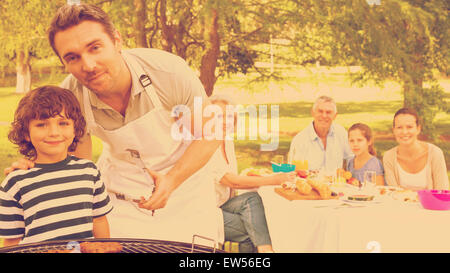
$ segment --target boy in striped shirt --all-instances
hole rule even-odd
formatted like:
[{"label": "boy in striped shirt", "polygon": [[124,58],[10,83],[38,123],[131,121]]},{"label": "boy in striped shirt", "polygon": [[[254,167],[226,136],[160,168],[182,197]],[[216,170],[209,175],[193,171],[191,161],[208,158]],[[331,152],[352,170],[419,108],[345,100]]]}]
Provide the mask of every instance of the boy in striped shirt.
[{"label": "boy in striped shirt", "polygon": [[9,140],[18,146],[20,153],[35,162],[34,167],[27,170],[17,170],[12,172],[5,178],[0,187],[0,238],[4,238],[4,246],[53,240],[73,240],[91,238],[109,238],[109,227],[106,215],[113,209],[98,170],[92,161],[77,158],[68,154],[75,150],[77,144],[84,133],[86,125],[77,99],[69,90],[53,86],[44,86],[28,92],[20,101],[8,136]]}]

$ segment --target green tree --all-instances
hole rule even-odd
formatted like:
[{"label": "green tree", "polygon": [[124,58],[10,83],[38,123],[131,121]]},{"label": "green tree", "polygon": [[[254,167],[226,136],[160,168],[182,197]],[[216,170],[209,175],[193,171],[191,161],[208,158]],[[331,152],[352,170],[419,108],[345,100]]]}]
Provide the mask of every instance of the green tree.
[{"label": "green tree", "polygon": [[258,56],[257,50],[252,47],[256,45],[269,42],[270,33],[275,29],[274,25],[281,21],[275,14],[280,13],[280,9],[287,0],[279,1],[264,0],[260,1],[252,0],[187,0],[183,1],[171,0],[132,0],[98,1],[84,1],[87,2],[100,4],[110,15],[125,40],[125,45],[129,47],[150,47],[163,49],[178,55],[199,71],[199,76],[208,95],[212,94],[216,80],[225,74],[239,72],[246,73],[254,68],[254,61]]},{"label": "green tree", "polygon": [[31,87],[31,73],[32,59],[45,58],[53,54],[47,40],[46,31],[52,16],[53,12],[58,4],[61,5],[65,1],[15,0],[5,0],[0,2],[0,13],[2,17],[0,21],[0,52],[0,65],[3,67],[11,67],[13,62],[15,63],[16,77],[16,92],[21,93],[28,92]]},{"label": "green tree", "polygon": [[444,97],[444,93],[436,79],[436,72],[448,73],[450,21],[448,14],[450,2],[443,0],[380,0],[379,4],[369,5],[366,0],[319,0],[317,1],[296,1],[298,6],[308,2],[313,9],[317,27],[330,35],[332,58],[348,64],[356,64],[362,67],[361,73],[355,74],[354,80],[361,83],[371,80],[381,84],[388,79],[393,79],[401,83],[404,99],[404,106],[415,108],[424,120],[424,131],[430,135],[434,131],[433,120],[438,111],[449,111],[449,106]]}]

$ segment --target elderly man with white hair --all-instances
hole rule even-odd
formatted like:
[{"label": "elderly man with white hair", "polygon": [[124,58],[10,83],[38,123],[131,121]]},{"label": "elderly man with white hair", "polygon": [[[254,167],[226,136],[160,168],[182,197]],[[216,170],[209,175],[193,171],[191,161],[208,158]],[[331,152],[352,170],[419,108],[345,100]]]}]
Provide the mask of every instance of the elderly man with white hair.
[{"label": "elderly man with white hair", "polygon": [[288,156],[289,161],[292,162],[299,160],[308,160],[308,169],[313,170],[323,170],[327,174],[333,174],[337,168],[342,168],[345,160],[350,158],[352,155],[348,140],[348,134],[344,127],[334,122],[337,115],[337,109],[335,101],[331,98],[327,96],[322,96],[317,98],[312,108],[311,112],[313,120],[307,127],[296,135],[292,140]]}]

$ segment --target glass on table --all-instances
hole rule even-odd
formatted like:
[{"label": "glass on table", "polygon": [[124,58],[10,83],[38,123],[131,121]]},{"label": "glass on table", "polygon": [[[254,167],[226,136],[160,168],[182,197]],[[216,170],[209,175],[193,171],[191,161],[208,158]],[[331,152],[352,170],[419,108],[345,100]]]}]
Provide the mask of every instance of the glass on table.
[{"label": "glass on table", "polygon": [[345,174],[345,170],[341,168],[337,168],[333,174],[332,177],[332,183],[337,186],[344,186],[346,183]]},{"label": "glass on table", "polygon": [[274,163],[281,166],[281,164],[282,164],[286,163],[284,161],[284,156],[282,155],[275,155],[272,159],[272,163]]},{"label": "glass on table", "polygon": [[308,160],[294,160],[292,164],[296,166],[296,170],[308,170]]},{"label": "glass on table", "polygon": [[364,174],[363,188],[367,190],[372,191],[376,189],[376,172],[374,171],[365,171]]}]

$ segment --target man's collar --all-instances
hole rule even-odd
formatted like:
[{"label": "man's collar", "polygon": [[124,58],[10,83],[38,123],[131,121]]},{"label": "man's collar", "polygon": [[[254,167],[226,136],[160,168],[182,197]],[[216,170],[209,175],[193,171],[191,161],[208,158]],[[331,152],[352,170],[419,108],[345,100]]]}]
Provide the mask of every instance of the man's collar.
[{"label": "man's collar", "polygon": [[82,86],[87,92],[91,106],[92,106],[98,109],[109,109],[112,108],[99,99],[95,92],[90,90],[90,89],[85,86]]},{"label": "man's collar", "polygon": [[129,59],[127,58],[137,58],[125,51],[122,51],[123,58],[127,66],[130,71],[131,75],[132,85],[131,95],[134,96],[138,95],[140,92],[144,91],[144,88],[141,83],[139,79],[139,77],[142,75],[137,75],[135,71],[137,70],[133,67],[131,65],[127,60]]},{"label": "man's collar", "polygon": [[[316,132],[314,126],[314,121],[312,121],[309,126],[310,127],[309,130],[310,139],[313,141],[317,139],[319,139],[319,137]],[[335,130],[334,121],[333,121],[330,126],[327,136],[334,136]]]}]

